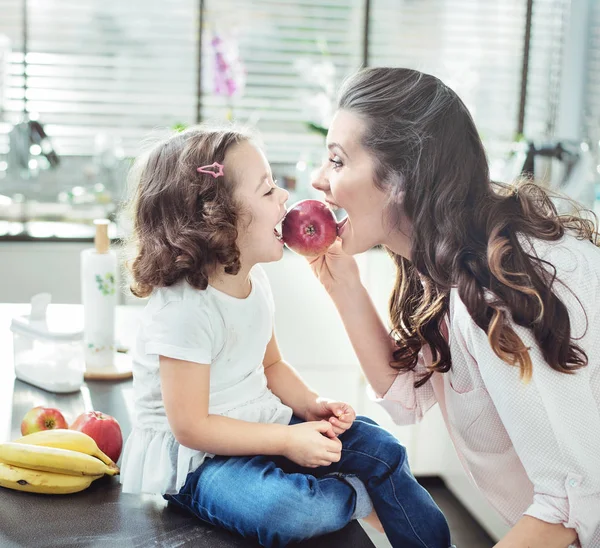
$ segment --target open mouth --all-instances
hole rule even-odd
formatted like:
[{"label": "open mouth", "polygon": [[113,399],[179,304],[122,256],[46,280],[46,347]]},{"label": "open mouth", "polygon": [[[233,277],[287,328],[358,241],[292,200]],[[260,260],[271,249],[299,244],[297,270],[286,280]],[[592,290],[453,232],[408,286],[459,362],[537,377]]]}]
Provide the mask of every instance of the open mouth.
[{"label": "open mouth", "polygon": [[273,230],[275,237],[281,242],[283,242],[282,233],[282,223],[283,219],[282,218]]},{"label": "open mouth", "polygon": [[343,226],[347,223],[348,219],[348,216],[347,216],[337,223],[337,230],[338,234],[339,234]]},{"label": "open mouth", "polygon": [[330,208],[332,210],[335,212],[342,208],[333,202],[326,200],[326,202]]}]

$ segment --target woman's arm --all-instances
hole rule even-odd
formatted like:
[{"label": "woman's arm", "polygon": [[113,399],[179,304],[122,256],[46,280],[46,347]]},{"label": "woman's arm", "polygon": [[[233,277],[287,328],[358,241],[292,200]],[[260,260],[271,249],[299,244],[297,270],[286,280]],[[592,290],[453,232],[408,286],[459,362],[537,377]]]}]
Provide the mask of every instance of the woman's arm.
[{"label": "woman's arm", "polygon": [[[600,316],[593,308],[594,298],[583,292],[574,297],[561,288],[559,292],[569,310],[571,321],[571,335],[588,355],[589,364],[571,374],[560,373],[548,365],[542,351],[530,330],[511,322],[511,326],[529,351],[533,367],[532,377],[526,382],[520,378],[519,369],[504,362],[490,347],[487,334],[470,319],[464,305],[457,298],[455,313],[463,318],[456,323],[458,331],[466,343],[466,351],[475,361],[498,415],[533,486],[533,498],[522,518],[499,545],[503,548],[526,546],[567,546],[577,535],[583,548],[600,546],[600,414],[598,404],[598,387],[596,376],[599,353],[597,333],[600,326]],[[583,284],[579,281],[567,285],[580,290]],[[538,534],[549,541],[532,542]],[[577,298],[588,307],[583,312]],[[587,272],[588,279],[593,279],[594,273]]]},{"label": "woman's arm", "polygon": [[[377,312],[368,292],[359,279],[357,284],[349,285],[340,285],[331,289],[329,293],[340,315],[357,357],[370,385],[378,396],[383,396],[390,388],[398,376],[398,371],[390,366],[395,344]],[[411,382],[413,376],[407,376],[406,381]]]},{"label": "woman's arm", "polygon": [[325,254],[308,260],[311,268],[332,299],[339,313],[361,366],[371,386],[379,397],[384,395],[397,378],[397,372],[390,365],[395,344],[380,318],[370,297],[361,281],[358,267],[355,258],[342,252],[341,243],[338,239]]},{"label": "woman's arm", "polygon": [[413,424],[421,420],[425,412],[437,402],[430,380],[416,391],[414,385],[416,378],[420,378],[426,371],[430,355],[421,354],[414,370],[400,374],[390,366],[396,344],[379,316],[367,291],[361,282],[359,270],[355,259],[342,251],[339,240],[323,255],[309,260],[311,268],[332,299],[341,317],[360,364],[374,393],[372,395],[388,412],[397,424]]},{"label": "woman's arm", "polygon": [[517,523],[500,542],[495,545],[495,548],[567,548],[569,545],[577,540],[577,535],[574,529],[566,528],[562,524],[550,523],[537,519],[531,516],[524,516]]}]

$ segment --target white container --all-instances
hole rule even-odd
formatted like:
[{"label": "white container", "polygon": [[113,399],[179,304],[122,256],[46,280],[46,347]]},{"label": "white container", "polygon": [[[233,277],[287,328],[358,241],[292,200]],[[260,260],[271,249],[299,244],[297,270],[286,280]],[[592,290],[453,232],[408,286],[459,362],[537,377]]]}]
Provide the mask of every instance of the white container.
[{"label": "white container", "polygon": [[114,250],[109,249],[108,220],[102,219],[94,221],[96,227],[95,244],[93,248],[83,250],[81,254],[81,291],[84,314],[84,337],[85,359],[87,368],[92,369],[112,368],[114,364],[115,346],[115,320],[118,291],[117,280],[117,257]]},{"label": "white container", "polygon": [[11,324],[13,334],[15,375],[20,380],[54,393],[66,393],[78,391],[84,381],[85,362],[82,342],[83,336],[82,326],[76,319],[64,316],[46,316],[46,310],[50,300],[50,294],[38,294],[31,299],[32,309],[30,315],[13,317]]}]

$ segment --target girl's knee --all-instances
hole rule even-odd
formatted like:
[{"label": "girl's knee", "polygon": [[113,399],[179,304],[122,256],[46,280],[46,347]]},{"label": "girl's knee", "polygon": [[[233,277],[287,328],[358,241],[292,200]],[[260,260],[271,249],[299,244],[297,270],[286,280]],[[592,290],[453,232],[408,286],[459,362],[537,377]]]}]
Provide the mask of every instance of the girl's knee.
[{"label": "girl's knee", "polygon": [[[407,452],[405,447],[392,433],[376,424],[375,422],[370,420],[366,421],[361,417],[357,417],[357,419],[349,430],[345,433],[347,442],[344,449],[357,452],[389,464],[394,463],[395,466],[402,465],[407,457]],[[342,442],[344,445],[344,440],[342,437]]]},{"label": "girl's knee", "polygon": [[383,444],[397,446],[404,448],[399,439],[389,431],[379,425],[374,421],[366,417],[358,416],[349,431],[356,437],[379,444]]},{"label": "girl's knee", "polygon": [[372,425],[378,426],[378,423],[369,417],[360,415],[357,415],[355,420],[358,421],[368,423]]}]

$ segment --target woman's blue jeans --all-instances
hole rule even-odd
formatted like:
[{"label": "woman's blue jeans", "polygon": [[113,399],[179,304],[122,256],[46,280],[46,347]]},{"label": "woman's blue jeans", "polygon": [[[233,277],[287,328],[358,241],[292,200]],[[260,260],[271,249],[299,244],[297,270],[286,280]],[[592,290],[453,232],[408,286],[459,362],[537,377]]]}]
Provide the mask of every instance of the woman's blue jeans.
[{"label": "woman's blue jeans", "polygon": [[[447,548],[451,545],[449,528],[442,513],[426,490],[420,486],[410,471],[405,449],[393,435],[370,419],[359,416],[349,430],[340,435],[342,446],[341,460],[328,466],[313,468],[301,467],[283,457],[215,457],[207,460],[195,471],[189,474],[184,486],[178,494],[164,497],[190,511],[202,520],[256,540],[264,547],[279,547],[341,529],[357,516],[355,510],[363,490],[356,488],[357,478],[365,487],[393,548]],[[291,423],[301,422],[294,417]]]}]

